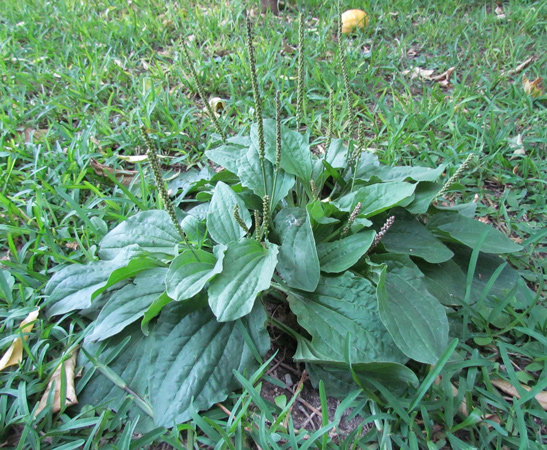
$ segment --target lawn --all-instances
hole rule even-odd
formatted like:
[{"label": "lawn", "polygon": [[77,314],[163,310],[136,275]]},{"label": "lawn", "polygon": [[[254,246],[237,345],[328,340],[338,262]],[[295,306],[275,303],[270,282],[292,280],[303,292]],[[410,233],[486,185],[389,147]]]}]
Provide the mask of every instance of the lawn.
[{"label": "lawn", "polygon": [[[547,3],[543,1],[340,1],[340,11],[361,7],[370,17],[366,28],[338,37],[337,2],[281,1],[280,15],[260,14],[259,1],[80,1],[4,0],[0,25],[0,356],[17,340],[22,357],[0,371],[0,448],[28,449],[251,448],[543,449],[547,444],[547,310],[544,291],[547,206],[547,94],[534,80],[547,77]],[[309,136],[314,157],[324,154],[331,140],[339,140],[384,165],[438,169],[442,195],[434,197],[438,211],[475,211],[475,218],[507,237],[507,265],[489,270],[482,280],[472,267],[482,261],[477,248],[469,250],[470,266],[460,287],[449,270],[439,284],[450,297],[462,288],[462,303],[442,302],[450,327],[450,339],[432,362],[413,357],[404,370],[412,370],[417,383],[392,387],[377,381],[359,386],[328,371],[310,374],[310,365],[293,361],[295,320],[282,295],[266,301],[272,347],[261,364],[237,378],[236,390],[207,408],[189,407],[184,422],[173,427],[158,426],[141,411],[149,405],[124,384],[129,370],[137,370],[141,349],[118,337],[81,349],[101,306],[52,311],[50,280],[69,267],[100,261],[108,231],[140,212],[168,209],[171,201],[178,212],[212,200],[212,184],[231,184],[243,199],[246,189],[214,158],[206,159],[227,137],[254,135],[257,87],[263,116]],[[56,369],[62,407],[54,412],[51,403],[38,407]],[[156,147],[160,172],[169,190],[165,196],[157,189],[149,150]],[[257,85],[255,89],[248,54],[246,18],[252,23]],[[317,193],[314,186],[297,185],[294,198],[329,197],[328,184]],[[495,292],[498,280],[509,279],[506,271],[519,272],[525,283],[510,282],[510,296]],[[347,169],[325,164],[329,176],[343,184]],[[154,325],[158,312],[148,310],[135,333]],[[72,395],[66,379],[74,378],[79,405],[65,405]],[[513,302],[525,284],[529,299]],[[149,259],[151,270],[168,270]],[[282,288],[286,273],[271,285]],[[427,211],[414,208],[424,223]],[[33,327],[19,327],[28,316]],[[113,404],[106,401],[114,391],[118,397]],[[351,359],[350,344],[341,359]],[[167,298],[152,290],[154,301]],[[214,110],[213,121],[207,107],[210,99]],[[379,248],[389,250],[388,239]]]}]

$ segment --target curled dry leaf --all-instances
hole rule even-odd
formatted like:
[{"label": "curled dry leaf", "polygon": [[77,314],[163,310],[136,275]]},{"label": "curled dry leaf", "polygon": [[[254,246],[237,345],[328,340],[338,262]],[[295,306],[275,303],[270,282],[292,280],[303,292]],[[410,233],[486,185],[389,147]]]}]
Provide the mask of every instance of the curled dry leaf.
[{"label": "curled dry leaf", "polygon": [[416,66],[413,70],[406,70],[401,73],[404,75],[409,75],[411,79],[420,78],[426,80],[434,81],[438,82],[441,87],[451,87],[450,80],[451,76],[455,69],[455,67],[451,67],[440,75],[433,75],[434,70],[423,69]]},{"label": "curled dry leaf", "polygon": [[516,156],[511,158],[511,159],[515,159],[515,157],[520,156],[525,156],[526,154],[525,149],[523,143],[523,139],[521,134],[519,134],[514,138],[512,138],[508,139],[508,143],[510,147],[514,150],[513,154]]},{"label": "curled dry leaf", "polygon": [[498,5],[495,9],[496,18],[499,19],[505,19],[506,17],[506,15],[502,6],[500,5]]},{"label": "curled dry leaf", "polygon": [[[0,371],[10,366],[19,364],[22,360],[23,350],[23,346],[21,338],[17,336],[0,361]],[[28,335],[32,330],[39,313],[39,309],[37,309],[28,314],[28,315],[21,323],[19,327],[20,332],[27,334],[22,337],[26,342],[28,339]]]},{"label": "curled dry leaf", "polygon": [[105,165],[98,162],[94,159],[90,159],[90,164],[93,169],[97,175],[107,177],[106,173],[108,173],[115,176],[120,183],[125,186],[130,185],[138,171],[134,171],[118,170]]},{"label": "curled dry leaf", "polygon": [[[137,163],[148,161],[148,155],[117,155],[118,159],[122,160],[126,162],[134,164]],[[170,157],[166,155],[158,155],[156,156],[160,159],[165,158],[163,159],[167,159]]]},{"label": "curled dry leaf", "polygon": [[[36,410],[35,415],[37,415],[47,406],[47,402],[52,388],[54,388],[52,412],[55,413],[61,410],[61,387],[63,382],[66,385],[65,406],[70,406],[78,403],[75,391],[74,381],[77,351],[77,347],[71,351],[70,357],[59,366],[55,371],[49,382],[45,391]],[[61,380],[63,369],[64,369],[65,381]]]},{"label": "curled dry leaf", "polygon": [[215,97],[209,100],[209,104],[214,114],[218,116],[222,114],[226,108],[226,101],[218,97]]},{"label": "curled dry leaf", "polygon": [[506,72],[502,72],[501,76],[506,76],[506,75],[510,76],[518,74],[528,67],[531,64],[536,60],[536,56],[531,56],[526,60],[522,63],[517,66],[517,67]]},{"label": "curled dry leaf", "polygon": [[526,94],[531,96],[532,98],[536,98],[540,96],[544,95],[543,78],[537,77],[534,81],[530,81],[525,75],[523,78],[523,88]]},{"label": "curled dry leaf", "polygon": [[[520,395],[515,387],[510,383],[504,380],[500,379],[491,379],[491,383],[499,389],[507,394],[520,399]],[[547,391],[542,391],[535,396],[536,400],[539,402],[543,409],[547,410]],[[530,392],[531,388],[521,384],[522,388]]]}]

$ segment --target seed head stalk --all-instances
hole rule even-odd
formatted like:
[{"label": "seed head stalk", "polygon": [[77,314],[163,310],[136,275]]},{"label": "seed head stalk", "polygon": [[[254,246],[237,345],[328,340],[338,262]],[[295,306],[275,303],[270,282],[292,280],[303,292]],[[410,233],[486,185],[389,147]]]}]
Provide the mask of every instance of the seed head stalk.
[{"label": "seed head stalk", "polygon": [[[338,44],[340,63],[342,71],[344,83],[346,94],[347,106],[349,121],[349,132],[350,136],[353,136],[354,129],[353,122],[354,116],[352,104],[352,99],[353,97],[351,88],[350,88],[348,71],[346,61],[346,56],[345,49],[343,44],[342,25],[341,12],[340,5],[340,1],[338,0],[337,4],[338,22],[337,36],[338,40]],[[347,160],[349,160],[351,155],[349,153],[349,146],[348,148]]]},{"label": "seed head stalk", "polygon": [[444,185],[437,195],[439,197],[445,194],[448,190],[450,186],[458,180],[462,175],[465,170],[469,167],[474,156],[473,152],[467,156],[467,157],[462,164],[452,176]]},{"label": "seed head stalk", "polygon": [[277,90],[275,96],[276,120],[276,156],[274,170],[274,176],[272,192],[271,199],[270,210],[274,208],[273,202],[275,198],[275,194],[276,190],[279,171],[280,170],[281,152],[282,137],[281,128],[281,111],[280,96]]},{"label": "seed head stalk", "polygon": [[333,135],[334,121],[334,97],[332,89],[329,93],[329,102],[328,106],[329,112],[328,118],[327,139],[325,146],[325,152],[327,152],[331,144]]},{"label": "seed head stalk", "polygon": [[266,178],[265,163],[265,145],[263,124],[261,104],[261,100],[258,85],[256,71],[256,64],[253,45],[252,27],[249,15],[246,15],[247,45],[247,49],[251,74],[251,81],[255,106],[255,119],[257,123],[258,131],[258,152],[262,171],[265,194],[268,194]]},{"label": "seed head stalk", "polygon": [[304,75],[305,77],[304,68],[304,17],[302,13],[299,16],[299,23],[298,46],[298,57],[297,64],[298,68],[297,79],[297,109],[296,113],[297,127],[297,132],[303,122],[303,113],[304,91]]},{"label": "seed head stalk", "polygon": [[144,126],[141,128],[141,132],[146,144],[148,156],[159,193],[161,199],[166,209],[173,224],[186,245],[192,252],[197,261],[200,261],[192,246],[189,244],[188,239],[177,218],[173,205],[166,189],[164,181],[160,171],[160,166],[155,149],[154,143],[153,143]]}]

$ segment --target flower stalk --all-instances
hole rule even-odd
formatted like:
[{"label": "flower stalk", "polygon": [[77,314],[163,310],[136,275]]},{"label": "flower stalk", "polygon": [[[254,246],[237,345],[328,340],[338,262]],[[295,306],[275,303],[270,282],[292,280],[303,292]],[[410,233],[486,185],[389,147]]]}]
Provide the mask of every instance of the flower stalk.
[{"label": "flower stalk", "polygon": [[469,167],[474,156],[474,154],[472,153],[467,156],[467,157],[462,164],[457,170],[449,179],[444,185],[437,195],[437,197],[443,196],[448,190],[450,186],[454,183],[459,180],[462,175]]},{"label": "flower stalk", "polygon": [[395,216],[390,216],[386,221],[379,232],[377,234],[374,239],[372,244],[367,253],[370,253],[380,242],[390,228],[393,224],[395,220]]},{"label": "flower stalk", "polygon": [[353,124],[353,120],[354,116],[352,104],[352,91],[350,87],[348,69],[347,70],[346,56],[345,49],[343,44],[342,23],[341,14],[340,1],[338,0],[337,4],[338,22],[338,26],[337,33],[340,64],[342,71],[343,78],[346,95],[347,106],[349,121],[349,135],[353,136],[354,127]]},{"label": "flower stalk", "polygon": [[333,136],[334,122],[334,97],[332,89],[329,93],[329,99],[328,110],[329,108],[328,117],[327,140],[325,146],[325,152],[327,152],[331,144]]},{"label": "flower stalk", "polygon": [[362,207],[362,203],[358,202],[356,206],[352,212],[349,218],[347,223],[343,229],[341,234],[341,238],[343,238],[347,236],[348,235],[352,225],[355,221]]},{"label": "flower stalk", "polygon": [[246,43],[249,61],[251,76],[251,82],[255,107],[255,121],[257,122],[258,132],[258,153],[262,171],[264,187],[264,192],[268,192],[267,187],[265,165],[265,144],[263,122],[262,116],[261,101],[258,85],[256,71],[256,63],[253,44],[252,26],[249,15],[246,15],[246,23],[247,39]]},{"label": "flower stalk", "polygon": [[239,213],[239,205],[235,204],[237,205],[234,205],[233,214],[234,217],[239,226],[248,234],[249,233],[249,229],[247,226]]},{"label": "flower stalk", "polygon": [[303,122],[304,82],[305,73],[304,64],[304,17],[302,13],[299,16],[298,43],[298,57],[297,64],[298,68],[297,77],[297,108],[296,113],[297,129],[298,131]]},{"label": "flower stalk", "polygon": [[160,166],[155,149],[155,146],[146,130],[144,126],[141,126],[141,132],[147,148],[147,155],[149,159],[160,197],[168,213],[171,220],[179,234],[189,248],[193,250],[188,241],[186,234],[182,228],[177,218],[173,205],[166,189],[164,181],[160,171]]}]

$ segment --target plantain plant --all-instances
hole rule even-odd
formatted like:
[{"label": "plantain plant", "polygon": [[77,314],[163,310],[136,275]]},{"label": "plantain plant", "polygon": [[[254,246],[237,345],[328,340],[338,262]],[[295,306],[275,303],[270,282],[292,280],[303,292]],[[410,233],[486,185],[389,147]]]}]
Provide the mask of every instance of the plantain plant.
[{"label": "plantain plant", "polygon": [[[166,210],[142,211],[112,229],[99,244],[99,260],[86,265],[71,265],[55,273],[46,287],[48,315],[61,315],[76,311],[94,322],[81,351],[86,370],[80,385],[80,403],[100,404],[110,400],[110,407],[120,408],[128,394],[135,399],[135,414],[142,410],[158,425],[170,427],[190,419],[193,409],[206,410],[239,387],[237,372],[251,374],[262,362],[271,345],[267,325],[278,327],[297,341],[294,359],[305,363],[314,384],[323,379],[332,395],[341,395],[360,386],[370,395],[379,383],[392,390],[415,389],[419,376],[406,364],[411,361],[426,364],[437,364],[454,338],[467,338],[458,312],[464,310],[487,317],[505,305],[518,309],[530,307],[534,297],[521,278],[499,255],[517,252],[522,248],[495,229],[474,219],[475,203],[440,207],[436,201],[447,189],[439,180],[446,168],[383,166],[376,155],[364,149],[362,129],[357,140],[333,138],[332,126],[333,108],[324,150],[312,152],[309,135],[281,125],[279,100],[276,96],[276,119],[263,119],[249,23],[248,46],[256,115],[249,134],[229,137],[205,155],[224,171],[203,170],[197,178],[188,171],[183,205],[175,210],[166,191],[151,139],[145,136],[155,179]],[[268,315],[267,302],[286,302],[298,324],[283,323]],[[302,101],[299,94],[298,116],[300,124]]]}]

